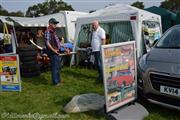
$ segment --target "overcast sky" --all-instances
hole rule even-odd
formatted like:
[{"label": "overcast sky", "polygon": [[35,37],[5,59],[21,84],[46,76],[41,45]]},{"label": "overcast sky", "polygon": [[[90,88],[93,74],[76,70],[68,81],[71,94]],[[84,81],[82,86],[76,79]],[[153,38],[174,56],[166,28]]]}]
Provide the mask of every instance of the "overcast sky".
[{"label": "overcast sky", "polygon": [[[108,5],[111,4],[131,4],[137,0],[62,0],[70,4],[71,4],[73,8],[77,11],[83,11],[87,12],[91,10],[95,10],[103,8]],[[0,4],[1,4],[3,8],[11,12],[13,11],[17,11],[19,10],[25,13],[29,6],[31,6],[35,4],[44,2],[46,0],[0,0]],[[138,0],[143,2],[144,2],[146,8],[149,7],[154,6],[158,6],[161,4],[159,3],[165,0]]]}]

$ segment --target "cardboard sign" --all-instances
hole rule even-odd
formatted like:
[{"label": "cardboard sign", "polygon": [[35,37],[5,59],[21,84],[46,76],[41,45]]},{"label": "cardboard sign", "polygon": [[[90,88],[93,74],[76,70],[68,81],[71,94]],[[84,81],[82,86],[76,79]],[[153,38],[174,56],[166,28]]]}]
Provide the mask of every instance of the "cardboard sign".
[{"label": "cardboard sign", "polygon": [[122,43],[119,43],[107,45],[103,45],[101,48],[103,65],[103,75],[106,100],[106,111],[108,112],[113,110],[126,104],[135,100],[136,98],[136,87],[137,89],[136,80],[136,61],[135,46],[135,42],[126,42]]},{"label": "cardboard sign", "polygon": [[0,55],[0,91],[21,91],[20,72],[19,69],[19,59],[18,55]]}]

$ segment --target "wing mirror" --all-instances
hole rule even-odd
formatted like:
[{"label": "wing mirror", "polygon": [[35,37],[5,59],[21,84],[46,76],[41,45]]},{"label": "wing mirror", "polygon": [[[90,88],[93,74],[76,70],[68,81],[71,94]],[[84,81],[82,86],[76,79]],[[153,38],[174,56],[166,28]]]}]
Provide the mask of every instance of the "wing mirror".
[{"label": "wing mirror", "polygon": [[157,40],[154,40],[151,46],[153,47],[158,41],[160,39],[155,39]]}]

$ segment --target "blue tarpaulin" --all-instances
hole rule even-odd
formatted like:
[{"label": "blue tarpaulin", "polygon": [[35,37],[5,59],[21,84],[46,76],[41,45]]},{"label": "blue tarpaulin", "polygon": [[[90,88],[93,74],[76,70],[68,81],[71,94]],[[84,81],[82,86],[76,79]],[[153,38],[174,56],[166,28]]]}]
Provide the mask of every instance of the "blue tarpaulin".
[{"label": "blue tarpaulin", "polygon": [[63,46],[65,46],[60,48],[60,52],[64,52],[65,50],[65,48],[72,50],[73,48],[73,44],[71,43],[64,43]]}]

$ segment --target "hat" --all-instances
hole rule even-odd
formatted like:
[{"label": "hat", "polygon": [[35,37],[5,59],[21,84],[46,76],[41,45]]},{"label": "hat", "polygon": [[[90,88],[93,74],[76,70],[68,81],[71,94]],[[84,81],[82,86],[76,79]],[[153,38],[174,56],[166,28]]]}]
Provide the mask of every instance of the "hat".
[{"label": "hat", "polygon": [[58,24],[60,22],[58,21],[54,18],[50,18],[52,19],[49,19],[49,23]]}]

